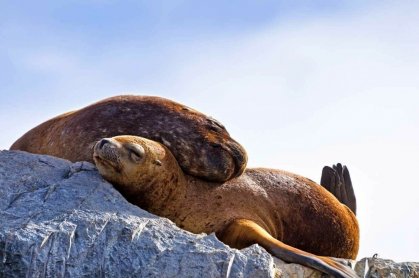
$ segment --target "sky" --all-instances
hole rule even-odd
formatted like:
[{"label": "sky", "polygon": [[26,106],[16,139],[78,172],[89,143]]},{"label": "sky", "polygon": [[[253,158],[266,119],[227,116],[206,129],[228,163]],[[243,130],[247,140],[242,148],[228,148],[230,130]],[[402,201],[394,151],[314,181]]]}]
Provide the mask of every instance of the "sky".
[{"label": "sky", "polygon": [[0,149],[8,149],[12,143],[32,127],[61,113],[80,108],[106,97],[122,94],[157,95],[180,102],[216,118],[226,126],[231,135],[245,147],[249,156],[248,167],[264,167],[284,169],[319,181],[322,167],[339,162],[348,165],[358,200],[358,216],[361,232],[360,258],[378,253],[379,257],[402,261],[419,261],[419,184],[416,178],[419,166],[419,30],[419,1],[220,1],[127,1],[97,0],[44,1],[0,1]]}]

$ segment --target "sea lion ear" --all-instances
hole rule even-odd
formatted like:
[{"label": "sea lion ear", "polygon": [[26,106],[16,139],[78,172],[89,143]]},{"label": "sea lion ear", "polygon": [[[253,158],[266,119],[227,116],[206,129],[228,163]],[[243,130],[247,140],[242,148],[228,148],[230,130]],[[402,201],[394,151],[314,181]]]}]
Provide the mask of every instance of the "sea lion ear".
[{"label": "sea lion ear", "polygon": [[160,160],[156,159],[155,161],[154,159],[154,164],[158,166],[162,166],[162,162]]}]

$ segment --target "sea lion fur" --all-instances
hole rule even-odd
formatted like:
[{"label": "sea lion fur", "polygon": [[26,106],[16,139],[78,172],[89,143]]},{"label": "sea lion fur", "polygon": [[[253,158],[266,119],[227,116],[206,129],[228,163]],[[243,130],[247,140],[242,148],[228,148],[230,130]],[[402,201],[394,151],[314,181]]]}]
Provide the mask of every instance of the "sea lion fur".
[{"label": "sea lion fur", "polygon": [[161,144],[144,138],[132,136],[118,136],[99,140],[94,149],[94,159],[101,174],[109,181],[131,202],[153,213],[170,219],[180,227],[195,233],[215,233],[220,240],[232,247],[243,248],[255,243],[259,244],[272,254],[286,261],[306,265],[337,277],[358,277],[351,270],[328,256],[355,259],[359,246],[359,230],[356,218],[352,211],[321,186],[308,179],[285,171],[259,168],[246,170],[241,176],[223,183],[212,183],[184,174],[169,150]]},{"label": "sea lion fur", "polygon": [[27,132],[11,146],[10,150],[20,150],[40,154],[47,154],[63,158],[72,161],[92,161],[92,148],[99,139],[119,135],[133,135],[140,136],[163,143],[173,154],[184,171],[191,175],[212,181],[225,181],[239,175],[244,171],[247,161],[247,155],[243,147],[231,138],[224,126],[214,119],[186,106],[164,98],[148,96],[123,95],[105,99],[81,109],[63,114],[45,122]]}]

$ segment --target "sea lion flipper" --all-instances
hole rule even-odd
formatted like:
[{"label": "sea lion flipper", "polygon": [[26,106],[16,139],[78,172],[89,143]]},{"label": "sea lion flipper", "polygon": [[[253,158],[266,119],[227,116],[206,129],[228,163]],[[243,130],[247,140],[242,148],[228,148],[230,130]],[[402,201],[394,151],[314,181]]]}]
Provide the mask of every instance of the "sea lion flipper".
[{"label": "sea lion flipper", "polygon": [[332,168],[328,166],[324,166],[321,177],[320,185],[321,185],[330,192],[335,195],[334,193],[335,191],[335,170]]},{"label": "sea lion flipper", "polygon": [[274,238],[264,229],[253,221],[245,219],[240,219],[236,220],[233,220],[222,232],[217,234],[221,241],[232,247],[241,249],[256,243],[263,247],[274,256],[289,263],[296,263],[310,267],[338,278],[353,278],[358,277],[352,269],[336,260],[332,258],[319,256],[306,252],[288,245]]},{"label": "sea lion flipper", "polygon": [[346,192],[348,200],[347,204],[346,205],[352,210],[355,215],[356,213],[357,206],[356,202],[356,199],[350,176],[348,168],[345,166],[343,166],[343,175]]},{"label": "sea lion flipper", "polygon": [[337,173],[337,169],[336,165],[333,165],[333,168],[326,166],[323,168],[321,180],[320,184],[337,198],[340,202],[345,204],[346,200],[342,197],[341,190],[342,186],[340,177]]},{"label": "sea lion flipper", "polygon": [[326,166],[323,168],[322,173],[321,180],[320,184],[337,198],[340,202],[344,204],[351,209],[354,214],[356,214],[356,199],[354,191],[349,173],[348,168],[339,163],[335,164],[337,165],[333,165],[333,168]]},{"label": "sea lion flipper", "polygon": [[347,205],[349,202],[347,195],[345,181],[343,175],[343,168],[341,163],[337,163],[337,164],[333,166],[336,172],[336,174],[338,181],[338,187],[337,189],[339,194],[339,198],[338,198],[343,204]]}]

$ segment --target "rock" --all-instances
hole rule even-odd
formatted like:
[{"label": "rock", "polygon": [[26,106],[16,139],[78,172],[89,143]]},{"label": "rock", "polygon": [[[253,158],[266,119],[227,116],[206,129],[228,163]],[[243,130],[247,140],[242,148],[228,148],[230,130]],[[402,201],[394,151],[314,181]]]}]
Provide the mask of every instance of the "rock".
[{"label": "rock", "polygon": [[177,228],[171,221],[153,215],[127,202],[110,184],[103,180],[93,165],[86,162],[72,163],[68,161],[48,156],[9,151],[0,151],[0,277],[195,277],[273,277],[277,274],[273,266],[273,259],[265,250],[255,245],[240,251],[230,248],[217,240],[213,234],[209,235],[204,234],[196,235]]},{"label": "rock", "polygon": [[419,263],[415,262],[407,262],[397,263],[391,260],[373,257],[371,258],[364,258],[355,264],[355,269],[356,273],[361,277],[382,278],[382,277],[391,278],[401,277],[406,278],[419,278]]},{"label": "rock", "polygon": [[283,261],[274,257],[274,267],[276,268],[278,277],[285,278],[307,278],[305,277],[314,278],[319,278],[324,277],[322,273],[318,271],[298,264],[290,263],[286,263]]},{"label": "rock", "polygon": [[18,151],[0,151],[0,277],[182,277],[279,277],[288,278],[323,277],[320,272],[297,264],[288,264],[271,256],[262,248],[257,245],[241,250],[232,249],[220,242],[214,235],[192,234],[177,227],[169,220],[151,214],[127,202],[109,183],[102,179],[94,166],[87,162],[72,163],[63,159],[42,155],[36,155]]}]

